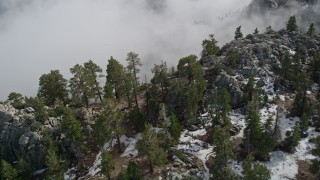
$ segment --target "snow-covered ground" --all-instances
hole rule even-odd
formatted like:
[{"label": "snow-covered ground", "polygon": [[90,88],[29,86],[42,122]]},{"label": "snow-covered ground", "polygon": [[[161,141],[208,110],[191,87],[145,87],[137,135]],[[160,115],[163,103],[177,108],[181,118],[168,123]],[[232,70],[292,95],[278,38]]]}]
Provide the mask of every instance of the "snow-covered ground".
[{"label": "snow-covered ground", "polygon": [[[121,157],[135,157],[138,155],[138,151],[136,147],[137,142],[142,139],[142,136],[140,132],[139,134],[137,134],[132,137],[128,137],[124,135],[123,134],[120,138],[120,141],[122,144],[123,142],[126,147],[125,151],[121,154]],[[94,176],[95,175],[99,172],[101,171],[101,169],[100,167],[102,158],[101,156],[102,152],[100,151],[97,155],[95,160],[93,164],[89,169],[88,175],[90,176]],[[110,151],[117,143],[116,139],[112,139],[114,140],[109,141],[104,144],[104,150]]]},{"label": "snow-covered ground", "polygon": [[[291,154],[280,151],[275,151],[270,153],[270,161],[264,163],[271,172],[271,180],[281,180],[294,179],[298,172],[298,160],[311,160],[316,157],[311,154],[311,150],[315,148],[314,144],[309,142],[310,139],[320,136],[320,133],[315,131],[315,128],[309,127],[308,131],[308,136],[300,141],[297,147],[295,153]],[[297,117],[293,117],[287,118],[285,112],[281,112],[283,113],[279,113],[279,125],[281,133],[281,138],[283,141],[286,137],[286,132],[290,130],[294,127],[295,123],[301,120]],[[266,106],[259,110],[261,121],[264,124],[269,117],[273,118],[273,128],[274,126],[276,117],[277,109],[277,105],[273,104],[267,104]],[[232,124],[242,126],[240,133],[234,137],[243,137],[243,130],[245,127],[245,117],[237,112],[238,111],[233,111],[230,116]],[[242,176],[242,162],[233,161],[231,162],[232,170],[238,175]]]},{"label": "snow-covered ground", "polygon": [[195,138],[198,136],[202,136],[206,134],[207,133],[205,129],[201,129],[193,132],[186,130],[182,132],[180,137],[178,146],[177,147],[178,150],[181,150],[186,153],[191,154],[200,159],[203,163],[205,170],[204,172],[197,172],[199,173],[197,175],[201,178],[205,179],[209,179],[210,176],[208,167],[206,166],[206,162],[212,154],[213,148],[213,146],[209,145],[209,144],[198,139]]}]

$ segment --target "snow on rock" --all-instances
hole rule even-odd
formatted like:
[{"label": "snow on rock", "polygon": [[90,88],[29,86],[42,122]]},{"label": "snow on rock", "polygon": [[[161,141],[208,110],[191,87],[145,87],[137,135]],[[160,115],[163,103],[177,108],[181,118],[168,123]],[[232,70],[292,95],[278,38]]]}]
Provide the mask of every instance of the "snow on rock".
[{"label": "snow on rock", "polygon": [[235,174],[241,176],[242,178],[243,174],[243,170],[242,163],[238,161],[232,161],[230,162],[231,168],[231,169]]},{"label": "snow on rock", "polygon": [[137,142],[142,139],[142,137],[141,133],[138,134],[133,137],[130,137],[122,136],[120,140],[121,142],[125,144],[125,146],[127,146],[125,150],[121,155],[121,157],[136,157],[138,154],[138,150],[136,148]]},{"label": "snow on rock", "polygon": [[195,137],[199,136],[203,136],[207,134],[207,133],[206,129],[200,129],[198,130],[189,132],[190,135]]},{"label": "snow on rock", "polygon": [[100,168],[102,158],[101,154],[102,154],[101,150],[96,156],[96,158],[94,162],[92,167],[89,168],[88,176],[89,175],[93,176],[95,175],[102,170]]},{"label": "snow on rock", "polygon": [[289,49],[289,53],[292,55],[295,55],[296,53],[297,52],[291,49]]},{"label": "snow on rock", "polygon": [[33,174],[36,175],[42,174],[46,171],[46,167],[45,169],[42,169],[34,171]]},{"label": "snow on rock", "polygon": [[264,81],[265,85],[262,88],[262,89],[267,95],[269,100],[273,100],[276,96],[275,92],[274,91],[274,79],[270,77],[267,77]]},{"label": "snow on rock", "polygon": [[300,141],[298,146],[296,148],[295,154],[294,154],[298,160],[309,160],[317,158],[311,154],[311,150],[316,148],[314,144],[309,142],[310,139],[320,136],[320,133],[315,131],[315,128],[309,128],[307,132],[308,133],[308,137],[305,138]]},{"label": "snow on rock", "polygon": [[[197,139],[194,139],[191,134],[192,133],[187,130],[186,130],[181,133],[181,134],[177,148],[179,150],[181,150],[186,153],[191,154],[195,156],[200,159],[203,163],[205,170],[204,172],[198,172],[197,175],[201,177],[203,179],[209,179],[209,170],[206,165],[206,162],[212,154],[213,148],[213,146],[212,146],[207,143]],[[203,130],[199,130],[194,134],[197,135],[201,134],[205,135]]]},{"label": "snow on rock", "polygon": [[245,116],[241,114],[236,111],[232,111],[230,114],[231,123],[234,125],[236,125],[240,127],[241,127],[240,133],[235,136],[235,137],[239,137],[243,138],[244,136],[245,120]]},{"label": "snow on rock", "polygon": [[[274,104],[267,104],[267,105],[263,107],[263,108],[259,110],[259,114],[260,114],[261,121],[263,124],[266,123],[267,119],[270,117],[274,120],[273,122],[275,121],[277,112],[277,108],[278,106]],[[274,127],[274,124],[273,125]]]},{"label": "snow on rock", "polygon": [[283,141],[286,137],[286,132],[292,130],[295,125],[295,123],[299,121],[300,119],[298,117],[292,118],[286,118],[286,114],[282,113],[279,113],[279,125],[281,132],[281,137]]},{"label": "snow on rock", "polygon": [[76,179],[76,173],[75,175],[76,169],[77,168],[73,167],[69,169],[64,173],[64,180],[72,180]]},{"label": "snow on rock", "polygon": [[265,164],[271,172],[271,180],[294,179],[296,175],[298,172],[298,165],[294,156],[284,152],[280,151],[274,151],[276,152],[271,152],[271,156],[270,161],[265,163]]}]

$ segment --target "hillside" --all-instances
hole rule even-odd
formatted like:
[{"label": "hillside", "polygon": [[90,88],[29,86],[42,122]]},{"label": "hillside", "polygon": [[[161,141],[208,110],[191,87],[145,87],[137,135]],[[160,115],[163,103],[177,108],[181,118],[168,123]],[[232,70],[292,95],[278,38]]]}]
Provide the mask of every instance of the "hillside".
[{"label": "hillside", "polygon": [[[101,75],[103,71],[91,60],[81,65],[77,64],[69,70],[73,76],[68,82],[56,69],[40,77],[38,97],[23,97],[18,93],[10,94],[8,100],[0,103],[0,135],[1,179],[116,179],[273,179],[318,179],[320,171],[319,167],[320,131],[320,106],[319,102],[320,64],[320,35],[314,32],[304,33],[291,28],[295,25],[276,32],[270,26],[264,34],[258,32],[242,37],[241,26],[236,30],[235,39],[219,49],[213,35],[202,42],[203,50],[199,59],[194,55],[181,58],[178,65],[169,70],[165,62],[158,63],[152,70],[153,76],[150,82],[138,82],[139,69],[142,65],[138,54],[129,52],[126,59],[129,64],[125,67],[112,57],[108,61],[106,76]],[[99,82],[102,77],[106,77],[106,83],[102,86]]]}]

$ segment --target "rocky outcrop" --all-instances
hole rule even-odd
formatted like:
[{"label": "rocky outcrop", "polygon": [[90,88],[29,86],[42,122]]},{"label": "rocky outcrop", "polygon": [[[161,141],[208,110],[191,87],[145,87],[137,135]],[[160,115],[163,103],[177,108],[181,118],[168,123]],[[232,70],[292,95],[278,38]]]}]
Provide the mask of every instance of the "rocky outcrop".
[{"label": "rocky outcrop", "polygon": [[[313,55],[320,47],[320,35],[311,38],[304,34],[296,32],[289,32],[282,30],[283,31],[254,35],[249,35],[245,38],[232,41],[221,48],[219,57],[212,57],[206,58],[203,64],[205,67],[207,73],[206,78],[209,81],[214,81],[216,87],[221,89],[225,88],[229,90],[233,107],[241,107],[242,103],[242,98],[244,90],[250,76],[253,76],[258,84],[265,89],[264,94],[268,95],[277,90],[283,90],[283,88],[278,80],[278,72],[281,66],[280,62],[285,53],[288,52],[292,58],[297,51],[302,52],[302,64],[303,68],[307,69]],[[232,49],[238,51],[240,57],[236,67],[232,69],[229,65],[228,52]],[[210,72],[215,68],[214,65],[217,62],[221,64],[222,72],[216,77],[211,77]]]},{"label": "rocky outcrop", "polygon": [[44,159],[45,151],[44,146],[42,140],[41,130],[46,127],[51,129],[59,124],[56,118],[49,118],[45,125],[44,125],[34,119],[34,109],[30,107],[23,109],[19,110],[14,108],[8,103],[0,103],[0,149],[1,155],[11,162],[15,161],[19,158],[22,157],[28,161],[35,168],[42,168],[44,163]]}]

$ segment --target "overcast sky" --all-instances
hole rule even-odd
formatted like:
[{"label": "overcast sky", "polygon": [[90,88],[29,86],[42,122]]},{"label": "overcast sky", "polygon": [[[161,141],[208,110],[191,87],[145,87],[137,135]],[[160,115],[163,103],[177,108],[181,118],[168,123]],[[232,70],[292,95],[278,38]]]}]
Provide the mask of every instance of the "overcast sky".
[{"label": "overcast sky", "polygon": [[241,11],[248,5],[251,0],[54,0],[0,0],[0,99],[5,100],[10,92],[14,91],[29,96],[33,96],[37,93],[39,77],[43,74],[58,68],[68,80],[70,76],[69,69],[74,65],[92,59],[105,70],[108,58],[112,56],[123,63],[127,52],[133,51],[139,54],[144,64],[141,75],[152,69],[153,64],[158,63],[162,60],[167,61],[169,65],[176,65],[179,59],[190,54],[200,55],[201,43],[209,34],[214,33],[221,46],[232,39],[237,26],[242,25],[244,34],[253,32],[255,27],[267,26],[265,22],[249,19],[238,19]]}]

